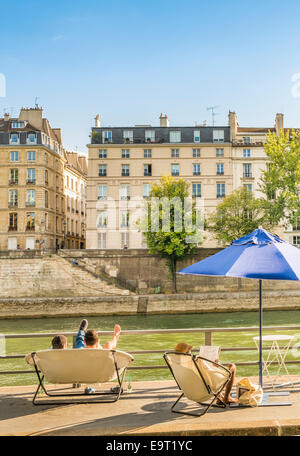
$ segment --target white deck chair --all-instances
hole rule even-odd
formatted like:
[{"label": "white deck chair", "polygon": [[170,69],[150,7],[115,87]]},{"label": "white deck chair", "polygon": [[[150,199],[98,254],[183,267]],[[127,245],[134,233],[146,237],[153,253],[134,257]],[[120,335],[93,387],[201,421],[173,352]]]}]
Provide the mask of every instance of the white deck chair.
[{"label": "white deck chair", "polygon": [[[171,351],[164,354],[164,358],[178,386],[182,393],[171,408],[171,412],[188,415],[197,416],[202,416],[213,406],[225,408],[226,406],[219,395],[230,380],[232,375],[231,371],[224,366],[202,357],[188,354]],[[206,407],[202,413],[183,412],[175,409],[176,404],[184,397],[190,400],[198,403]],[[218,398],[221,404],[213,404]]]},{"label": "white deck chair", "polygon": [[[118,350],[96,349],[52,349],[33,352],[25,357],[27,363],[34,366],[39,382],[38,386],[33,399],[33,405],[40,405],[46,401],[36,401],[37,394],[41,388],[47,396],[53,397],[82,396],[84,393],[62,393],[56,394],[48,392],[45,386],[44,381],[48,383],[65,385],[70,384],[85,384],[89,385],[99,383],[105,383],[117,379],[119,386],[116,392],[96,392],[93,394],[85,397],[91,400],[83,402],[114,402],[118,400],[122,392],[122,384],[125,377],[126,370],[134,359],[130,354]],[[99,395],[112,395],[113,399],[105,401],[99,401],[91,398]],[[51,402],[51,404],[74,403],[77,401],[63,400],[65,401]]]}]

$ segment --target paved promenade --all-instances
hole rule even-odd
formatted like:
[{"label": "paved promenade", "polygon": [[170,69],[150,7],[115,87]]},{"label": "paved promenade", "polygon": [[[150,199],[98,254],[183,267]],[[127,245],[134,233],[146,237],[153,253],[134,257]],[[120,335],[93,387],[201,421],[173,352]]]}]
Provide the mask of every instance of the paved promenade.
[{"label": "paved promenade", "polygon": [[[270,401],[289,400],[293,403],[291,406],[277,407],[240,408],[212,409],[202,418],[189,417],[171,413],[170,408],[179,394],[178,390],[173,381],[133,382],[133,390],[130,394],[125,393],[118,402],[110,404],[78,404],[55,406],[51,405],[35,406],[31,402],[35,386],[19,387],[0,387],[0,436],[49,435],[57,436],[64,435],[138,435],[183,436],[210,435],[214,436],[233,435],[295,435],[300,434],[300,386],[287,397],[273,397]],[[194,405],[186,401],[189,410],[195,410]]]}]

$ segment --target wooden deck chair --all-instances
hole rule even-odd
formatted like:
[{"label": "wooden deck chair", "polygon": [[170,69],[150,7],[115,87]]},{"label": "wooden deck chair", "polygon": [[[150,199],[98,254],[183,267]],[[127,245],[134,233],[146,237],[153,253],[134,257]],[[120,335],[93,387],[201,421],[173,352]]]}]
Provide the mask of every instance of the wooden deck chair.
[{"label": "wooden deck chair", "polygon": [[[36,398],[41,388],[48,397],[58,397],[85,396],[86,399],[84,403],[93,402],[114,402],[118,400],[123,390],[122,385],[125,375],[127,369],[134,359],[130,354],[118,350],[96,349],[52,349],[33,352],[25,357],[27,363],[33,365],[39,381],[38,387],[34,395],[33,400],[33,405],[52,404],[79,403],[69,399],[57,402],[41,400],[37,401]],[[118,379],[118,387],[116,392],[107,391],[103,392],[97,391],[93,394],[87,396],[84,392],[70,393],[65,393],[61,392],[56,394],[47,390],[44,382],[61,385],[78,384],[90,385],[109,382]],[[109,400],[96,400],[99,395],[109,395],[113,398]]]},{"label": "wooden deck chair", "polygon": [[[187,415],[198,416],[202,416],[213,406],[224,408],[227,406],[219,396],[221,392],[230,380],[232,375],[231,371],[224,366],[202,357],[189,354],[171,351],[164,354],[164,358],[178,386],[182,393],[171,408],[171,412]],[[188,399],[206,407],[202,413],[183,412],[185,411],[175,410],[175,407],[184,396]],[[213,404],[218,399],[221,404]]]}]

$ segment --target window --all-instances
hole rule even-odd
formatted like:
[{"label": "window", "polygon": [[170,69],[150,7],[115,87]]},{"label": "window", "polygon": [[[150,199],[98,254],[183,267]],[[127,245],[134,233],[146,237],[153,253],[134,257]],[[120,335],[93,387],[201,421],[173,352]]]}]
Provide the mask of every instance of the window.
[{"label": "window", "polygon": [[181,131],[170,131],[170,143],[176,143],[181,142]]},{"label": "window", "polygon": [[11,127],[14,128],[24,128],[24,122],[20,121],[22,122],[12,122]]},{"label": "window", "polygon": [[146,142],[155,142],[155,130],[145,130],[145,138]]},{"label": "window", "polygon": [[26,183],[31,184],[35,184],[36,180],[35,173],[35,169],[27,169],[27,178]]},{"label": "window", "polygon": [[144,176],[152,176],[152,165],[150,164],[144,164]]},{"label": "window", "polygon": [[122,164],[121,172],[122,176],[129,176],[130,174],[130,165],[126,164]]},{"label": "window", "polygon": [[201,175],[201,168],[200,164],[193,164],[193,173],[194,177],[196,175]]},{"label": "window", "polygon": [[224,142],[224,130],[213,130],[213,142]]},{"label": "window", "polygon": [[[99,165],[99,177],[107,176],[107,165]],[[73,184],[73,181],[72,182]]]},{"label": "window", "polygon": [[122,228],[129,227],[129,219],[130,215],[128,211],[120,211],[120,227]]},{"label": "window", "polygon": [[243,157],[245,158],[249,158],[251,155],[250,149],[243,149]]},{"label": "window", "polygon": [[123,139],[126,141],[124,142],[128,142],[132,143],[133,141],[133,130],[124,130],[123,133]]},{"label": "window", "polygon": [[26,206],[35,206],[35,190],[27,190],[26,195]]},{"label": "window", "polygon": [[172,176],[179,176],[179,164],[172,164],[171,167],[171,172]]},{"label": "window", "polygon": [[28,151],[27,154],[27,160],[30,161],[35,161],[36,159],[36,155],[35,151]]},{"label": "window", "polygon": [[293,236],[293,245],[297,246],[298,248],[300,245],[300,236]]},{"label": "window", "polygon": [[250,137],[243,137],[243,143],[246,144],[250,144]]},{"label": "window", "polygon": [[151,188],[151,184],[144,184],[143,187],[143,196],[144,198],[148,198],[150,194]]},{"label": "window", "polygon": [[224,157],[224,149],[222,148],[217,148],[216,151],[216,157]]},{"label": "window", "polygon": [[16,231],[17,229],[18,214],[16,213],[9,213],[9,230],[12,231]]},{"label": "window", "polygon": [[248,190],[248,191],[252,193],[252,184],[244,184],[243,187]]},{"label": "window", "polygon": [[19,152],[17,151],[13,151],[11,152],[10,153],[10,161],[12,162],[19,161]]},{"label": "window", "polygon": [[105,143],[111,143],[112,141],[112,131],[103,131],[102,134],[102,142]]},{"label": "window", "polygon": [[19,144],[19,134],[17,133],[14,133],[10,134],[10,144]]},{"label": "window", "polygon": [[244,164],[243,165],[243,177],[246,178],[251,178],[252,176],[252,165],[248,163]]},{"label": "window", "polygon": [[225,183],[217,183],[217,198],[225,197]]},{"label": "window", "polygon": [[222,163],[217,163],[217,174],[219,175],[223,175],[224,173],[224,164]]},{"label": "window", "polygon": [[130,158],[130,150],[128,149],[122,149],[122,158]]},{"label": "window", "polygon": [[152,158],[152,149],[144,149],[144,158]]},{"label": "window", "polygon": [[174,158],[179,158],[179,149],[171,149],[171,157]]},{"label": "window", "polygon": [[45,185],[48,186],[48,170],[45,170]]},{"label": "window", "polygon": [[126,247],[127,248],[129,248],[129,234],[128,232],[124,232],[122,233],[121,234],[121,247],[122,249]]},{"label": "window", "polygon": [[102,228],[107,228],[107,211],[102,211],[98,213],[97,224],[97,228],[104,229]]},{"label": "window", "polygon": [[26,230],[33,231],[35,230],[35,213],[34,213],[31,212],[26,214]]},{"label": "window", "polygon": [[201,197],[201,183],[193,183],[192,186],[192,196],[195,197]]},{"label": "window", "polygon": [[36,142],[36,134],[34,133],[28,133],[27,136],[27,144],[35,144]]},{"label": "window", "polygon": [[16,190],[10,190],[9,193],[9,205],[10,207],[14,206],[18,206],[18,191]]},{"label": "window", "polygon": [[106,249],[106,233],[98,233],[98,249]]},{"label": "window", "polygon": [[47,205],[49,204],[48,199],[48,191],[45,191],[45,208],[46,208],[50,207]]},{"label": "window", "polygon": [[107,185],[99,185],[98,188],[98,200],[107,200]]},{"label": "window", "polygon": [[123,200],[130,200],[130,185],[121,185],[120,188],[120,199]]},{"label": "window", "polygon": [[293,224],[292,227],[293,231],[300,231],[300,217],[296,217],[296,219]]},{"label": "window", "polygon": [[194,130],[194,141],[195,143],[200,142],[200,130]]},{"label": "window", "polygon": [[16,168],[12,169],[10,169],[9,172],[9,184],[11,185],[18,184],[18,169]]},{"label": "window", "polygon": [[200,149],[193,149],[193,158],[200,158]]},{"label": "window", "polygon": [[105,149],[99,149],[99,158],[102,159],[107,158],[107,150]]}]

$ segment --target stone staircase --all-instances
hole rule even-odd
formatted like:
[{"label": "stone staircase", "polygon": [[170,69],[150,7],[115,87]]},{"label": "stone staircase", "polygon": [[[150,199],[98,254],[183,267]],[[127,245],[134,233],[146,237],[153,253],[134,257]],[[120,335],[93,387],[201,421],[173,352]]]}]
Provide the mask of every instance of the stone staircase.
[{"label": "stone staircase", "polygon": [[0,259],[0,298],[35,297],[70,297],[74,296],[79,297],[90,296],[129,295],[133,294],[128,290],[108,283],[104,280],[96,277],[91,273],[73,264],[57,255],[52,255],[47,257],[27,259]]}]

